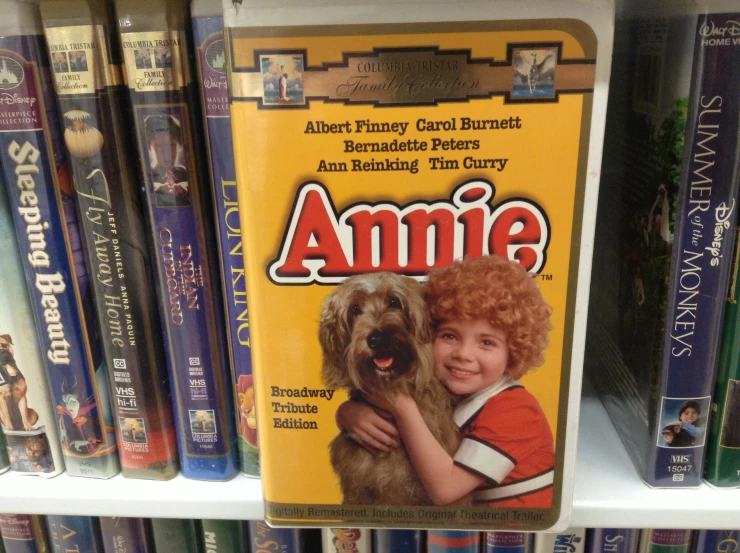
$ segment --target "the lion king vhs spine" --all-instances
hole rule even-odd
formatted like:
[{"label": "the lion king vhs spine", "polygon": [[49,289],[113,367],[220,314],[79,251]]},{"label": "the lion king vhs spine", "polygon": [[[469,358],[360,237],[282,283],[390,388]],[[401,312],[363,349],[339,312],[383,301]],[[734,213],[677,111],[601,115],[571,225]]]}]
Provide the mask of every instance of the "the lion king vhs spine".
[{"label": "the lion king vhs spine", "polygon": [[[74,190],[65,160],[47,53],[44,44],[37,3],[17,2],[14,10],[2,19],[2,25],[10,25],[2,40],[3,53],[0,66],[7,76],[3,80],[5,91],[14,101],[0,103],[0,156],[24,263],[26,281],[33,306],[38,334],[67,470],[70,475],[109,479],[120,470],[109,404],[107,372],[100,350],[94,316],[90,276],[84,257],[74,203]],[[22,25],[14,25],[14,18],[22,19]]]},{"label": "the lion king vhs spine", "polygon": [[142,518],[108,517],[99,517],[104,550],[105,553],[155,553],[150,520]]},{"label": "the lion king vhs spine", "polygon": [[166,519],[156,518],[151,520],[155,549],[156,553],[204,553],[200,537],[199,522],[191,519]]},{"label": "the lion king vhs spine", "polygon": [[304,538],[301,530],[293,528],[273,528],[269,526],[263,521],[249,521],[249,540],[251,553],[259,553],[262,551],[275,551],[289,553],[308,553],[305,547]]},{"label": "the lion king vhs spine", "polygon": [[422,553],[424,546],[424,540],[425,536],[423,532],[418,530],[392,529],[378,529],[373,532],[373,551],[376,553],[398,553],[402,552],[415,553]]},{"label": "the lion king vhs spine", "polygon": [[127,477],[163,480],[173,478],[178,472],[177,445],[156,294],[151,284],[153,279],[152,258],[149,251],[138,174],[134,166],[135,153],[130,134],[126,129],[126,91],[122,81],[117,31],[111,3],[89,0],[43,0],[41,9],[62,122],[67,157],[73,178],[81,230],[96,306],[97,323],[109,376],[112,405],[123,475]]},{"label": "the lion king vhs spine", "polygon": [[644,529],[640,533],[638,553],[687,553],[691,550],[692,530],[684,529]]},{"label": "the lion king vhs spine", "polygon": [[429,530],[426,537],[427,545],[426,553],[479,553],[481,549],[481,532],[446,530]]},{"label": "the lion king vhs spine", "polygon": [[342,553],[350,551],[360,553],[372,553],[372,543],[371,538],[372,530],[363,528],[349,528],[345,529],[333,528],[323,528],[321,531],[322,543],[322,553]]},{"label": "the lion king vhs spine", "polygon": [[639,539],[639,530],[634,529],[616,528],[600,528],[598,529],[588,529],[586,533],[586,540],[585,553],[636,553]]},{"label": "the lion king vhs spine", "polygon": [[211,212],[209,196],[201,178],[204,173],[199,143],[194,143],[195,129],[199,128],[197,90],[192,76],[187,33],[189,26],[186,4],[175,0],[120,0],[116,3],[127,85],[133,113],[132,131],[138,144],[138,160],[145,191],[151,245],[156,253],[156,282],[176,418],[181,467],[185,477],[206,480],[228,480],[238,473],[239,467],[230,372],[228,365],[216,251],[209,218]]},{"label": "the lion king vhs spine", "polygon": [[530,553],[534,535],[530,533],[520,532],[485,532],[484,553]]},{"label": "the lion king vhs spine", "polygon": [[692,553],[735,553],[740,545],[740,530],[696,530],[693,542]]},{"label": "the lion king vhs spine", "polygon": [[56,515],[46,515],[46,524],[52,551],[57,552],[67,552],[104,553],[104,549],[100,529],[100,524],[97,517]]},{"label": "the lion king vhs spine", "polygon": [[231,122],[228,99],[226,53],[224,47],[222,9],[220,0],[193,0],[191,10],[198,80],[210,170],[211,192],[216,222],[221,275],[226,319],[228,349],[235,394],[237,431],[241,470],[248,476],[259,476],[259,458],[251,356],[249,318],[246,283],[234,162]]},{"label": "the lion king vhs spine", "polygon": [[233,520],[225,520],[203,519],[200,524],[202,548],[204,553],[242,553],[247,551],[249,542],[247,524],[246,522]]},{"label": "the lion king vhs spine", "polygon": [[51,551],[45,527],[44,517],[36,515],[18,515],[0,514],[0,541],[4,544],[6,553],[51,553]]},{"label": "the lion king vhs spine", "polygon": [[[52,477],[64,471],[64,461],[56,421],[56,414],[49,392],[43,359],[35,327],[33,310],[25,282],[23,263],[16,236],[4,177],[0,174],[0,257],[3,261],[3,284],[0,290],[0,380],[4,382],[22,380],[25,384],[25,395],[17,401],[13,400],[8,419],[0,415],[0,434],[5,433],[0,439],[0,467],[5,466],[20,474]],[[7,374],[9,367],[15,375]]]}]

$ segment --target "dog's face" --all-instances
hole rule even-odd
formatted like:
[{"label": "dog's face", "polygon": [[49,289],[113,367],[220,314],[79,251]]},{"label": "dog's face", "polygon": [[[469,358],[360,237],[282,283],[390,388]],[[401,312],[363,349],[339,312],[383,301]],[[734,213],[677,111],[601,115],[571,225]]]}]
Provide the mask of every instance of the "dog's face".
[{"label": "dog's face", "polygon": [[11,336],[3,333],[0,337],[0,365],[14,364],[14,352],[12,340]]},{"label": "dog's face", "polygon": [[369,394],[387,393],[392,389],[406,388],[411,383],[418,385],[431,377],[431,351],[432,329],[427,307],[422,295],[421,285],[413,279],[389,273],[373,273],[349,278],[332,292],[324,302],[320,321],[319,336],[323,354],[322,377],[328,386],[356,389]]}]

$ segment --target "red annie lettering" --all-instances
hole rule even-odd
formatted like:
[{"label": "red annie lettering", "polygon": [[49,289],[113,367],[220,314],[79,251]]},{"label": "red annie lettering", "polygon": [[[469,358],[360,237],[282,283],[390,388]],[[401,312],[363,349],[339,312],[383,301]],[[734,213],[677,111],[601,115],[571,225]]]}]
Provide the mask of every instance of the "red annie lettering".
[{"label": "red annie lettering", "polygon": [[550,230],[546,214],[536,203],[525,199],[510,199],[492,207],[495,189],[489,181],[473,180],[462,184],[453,191],[449,200],[414,202],[402,207],[389,202],[355,204],[338,213],[334,207],[328,192],[320,182],[306,182],[299,188],[278,258],[269,265],[268,274],[272,281],[281,284],[337,283],[354,274],[387,271],[403,274],[423,280],[430,269],[448,264],[465,256],[475,257],[494,253],[519,262],[531,273],[539,273],[544,266]]},{"label": "red annie lettering", "polygon": [[317,183],[306,183],[300,189],[283,245],[282,262],[272,268],[270,272],[275,272],[275,279],[279,281],[286,277],[290,281],[310,283],[320,273],[322,278],[342,275],[350,270],[344,251],[339,239],[339,230],[333,207],[323,187]]}]

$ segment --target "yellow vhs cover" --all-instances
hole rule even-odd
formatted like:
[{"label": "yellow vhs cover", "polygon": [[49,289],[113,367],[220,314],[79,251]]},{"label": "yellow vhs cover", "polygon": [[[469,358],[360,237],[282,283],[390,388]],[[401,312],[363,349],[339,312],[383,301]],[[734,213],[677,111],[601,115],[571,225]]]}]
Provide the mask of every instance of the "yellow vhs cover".
[{"label": "yellow vhs cover", "polygon": [[591,251],[612,34],[613,5],[609,2],[445,3],[427,1],[319,2],[245,0],[239,4],[225,3],[226,43],[237,177],[249,301],[266,517],[271,525],[539,530],[564,528],[569,521]]}]

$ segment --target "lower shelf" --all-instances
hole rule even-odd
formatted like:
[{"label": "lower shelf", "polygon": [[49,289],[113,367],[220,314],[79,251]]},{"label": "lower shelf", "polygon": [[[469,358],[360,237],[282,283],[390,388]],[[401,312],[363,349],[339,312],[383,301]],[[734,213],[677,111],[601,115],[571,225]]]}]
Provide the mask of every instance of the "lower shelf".
[{"label": "lower shelf", "polygon": [[[704,485],[700,489],[684,490],[653,490],[644,485],[637,475],[625,449],[599,400],[587,389],[582,400],[572,526],[592,527],[671,528],[736,528],[740,526],[740,490],[714,490]],[[109,480],[71,478],[65,474],[49,480],[6,473],[0,476],[0,512],[39,514],[69,514],[109,516],[236,519],[259,519],[263,517],[261,481],[240,476],[228,482],[218,483],[189,480],[181,476],[166,482],[125,479],[119,475]]]}]

